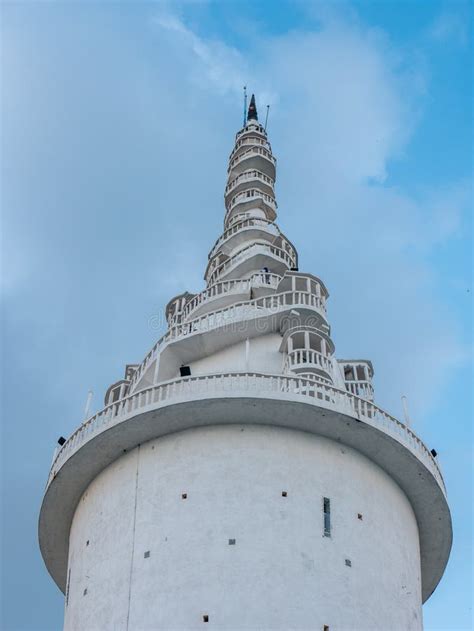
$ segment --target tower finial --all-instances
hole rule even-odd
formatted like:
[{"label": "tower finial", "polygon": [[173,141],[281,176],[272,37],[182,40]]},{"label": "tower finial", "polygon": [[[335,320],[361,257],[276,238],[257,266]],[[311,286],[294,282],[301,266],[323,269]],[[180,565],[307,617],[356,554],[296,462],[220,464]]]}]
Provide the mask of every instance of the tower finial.
[{"label": "tower finial", "polygon": [[247,116],[247,120],[258,120],[258,117],[254,94],[252,94],[250,103]]}]

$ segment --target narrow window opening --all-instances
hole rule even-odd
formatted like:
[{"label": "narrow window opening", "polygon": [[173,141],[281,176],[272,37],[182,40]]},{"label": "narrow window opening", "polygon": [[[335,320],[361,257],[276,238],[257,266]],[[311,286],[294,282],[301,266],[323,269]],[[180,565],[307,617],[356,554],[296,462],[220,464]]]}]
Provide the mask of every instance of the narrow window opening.
[{"label": "narrow window opening", "polygon": [[236,539],[229,539],[228,541],[228,545],[235,545],[236,543]]},{"label": "narrow window opening", "polygon": [[282,497],[287,497],[287,491],[282,491]]},{"label": "narrow window opening", "polygon": [[149,558],[150,556],[150,551],[145,551],[144,554],[144,558]]},{"label": "narrow window opening", "polygon": [[359,514],[357,515],[359,520],[363,520],[363,515],[361,513],[357,513]]},{"label": "narrow window opening", "polygon": [[209,616],[206,614],[207,615],[203,615],[203,622],[205,623],[209,622]]},{"label": "narrow window opening", "polygon": [[83,592],[83,596],[87,595],[87,591],[88,591],[86,587]]},{"label": "narrow window opening", "polygon": [[89,546],[89,540],[86,541],[86,546]]},{"label": "narrow window opening", "polygon": [[323,504],[324,526],[324,537],[331,537],[331,531],[330,508],[330,499],[325,497],[323,500]]},{"label": "narrow window opening", "polygon": [[345,559],[345,565],[349,567],[353,566],[352,565],[351,560],[349,559]]},{"label": "narrow window opening", "polygon": [[329,628],[329,626],[328,625],[324,625],[323,627],[323,631],[330,631]]},{"label": "narrow window opening", "polygon": [[181,497],[183,500],[187,499],[187,493],[182,493]]}]

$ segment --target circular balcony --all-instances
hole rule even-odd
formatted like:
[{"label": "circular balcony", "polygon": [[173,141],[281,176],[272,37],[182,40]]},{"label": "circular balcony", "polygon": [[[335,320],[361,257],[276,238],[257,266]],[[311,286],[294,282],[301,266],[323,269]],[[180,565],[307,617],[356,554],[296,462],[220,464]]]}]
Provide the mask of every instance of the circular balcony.
[{"label": "circular balcony", "polygon": [[249,170],[257,170],[262,172],[274,181],[276,177],[276,160],[269,151],[262,147],[255,147],[255,146],[246,150],[231,161],[228,168],[229,177],[233,178],[242,173]]},{"label": "circular balcony", "polygon": [[448,559],[452,538],[451,520],[442,477],[435,459],[420,439],[405,425],[372,403],[336,388],[304,378],[254,373],[224,373],[172,380],[140,391],[108,406],[82,424],[56,453],[50,472],[40,513],[39,530],[40,547],[48,570],[62,591],[66,589],[69,532],[77,504],[89,485],[99,473],[125,452],[160,436],[205,425],[246,424],[268,425],[313,433],[357,450],[387,472],[406,494],[413,508],[419,527],[423,602],[427,600],[441,578]]},{"label": "circular balcony", "polygon": [[240,138],[244,138],[256,136],[265,140],[267,140],[267,133],[264,127],[260,124],[254,124],[252,120],[251,124],[247,123],[243,129],[240,130],[236,133],[235,140],[236,143]]},{"label": "circular balcony", "polygon": [[229,224],[233,216],[237,214],[242,214],[246,212],[257,208],[263,210],[264,213],[267,220],[272,221],[276,219],[277,204],[274,198],[256,189],[251,189],[238,194],[232,198],[228,206],[224,221],[226,226]]},{"label": "circular balcony", "polygon": [[288,353],[285,365],[285,371],[300,373],[313,372],[319,374],[323,377],[328,378],[332,381],[333,367],[331,358],[315,350],[309,349],[297,349]]},{"label": "circular balcony", "polygon": [[372,383],[369,381],[355,381],[351,382],[346,380],[345,385],[348,392],[355,395],[368,400],[373,401],[374,395],[374,391]]},{"label": "circular balcony", "polygon": [[[142,379],[160,354],[166,352],[171,345],[179,352],[182,361],[191,361],[200,356],[204,347],[208,353],[215,352],[245,339],[273,332],[281,333],[290,329],[296,316],[301,327],[308,321],[324,326],[326,314],[322,298],[308,292],[290,291],[260,297],[231,305],[222,309],[206,313],[186,322],[182,322],[171,328],[155,344],[135,371],[130,382],[130,392],[137,390]],[[263,272],[260,283],[264,284],[272,276]],[[172,375],[160,373],[159,379],[169,379]],[[293,315],[296,310],[298,315]]]},{"label": "circular balcony", "polygon": [[243,213],[242,218],[232,223],[216,241],[208,256],[209,260],[215,257],[219,250],[224,248],[229,252],[233,250],[241,244],[252,239],[267,239],[272,242],[281,234],[279,229],[276,224],[265,218],[247,217]]},{"label": "circular balcony", "polygon": [[209,266],[205,279],[208,285],[212,285],[218,281],[244,277],[253,271],[262,270],[265,266],[272,273],[282,276],[286,270],[297,266],[297,254],[293,247],[288,242],[284,244],[286,249],[280,248],[265,242],[257,242],[249,245],[240,250],[215,267]]},{"label": "circular balcony", "polygon": [[274,197],[274,180],[270,178],[260,171],[253,170],[251,171],[245,171],[230,181],[227,185],[225,191],[225,202],[227,206],[231,200],[232,196],[246,190],[250,187],[259,187],[264,192]]},{"label": "circular balcony", "polygon": [[235,145],[229,157],[229,162],[243,153],[247,149],[251,146],[258,147],[262,147],[271,153],[271,148],[270,144],[266,138],[262,137],[257,134],[253,132],[248,132],[248,134],[236,141]]},{"label": "circular balcony", "polygon": [[196,317],[207,311],[219,309],[230,304],[240,297],[242,301],[246,296],[249,300],[252,290],[260,291],[266,293],[274,293],[282,277],[275,274],[257,273],[247,279],[238,279],[219,282],[209,287],[205,290],[195,295],[185,306],[181,314],[181,321],[183,322]]}]

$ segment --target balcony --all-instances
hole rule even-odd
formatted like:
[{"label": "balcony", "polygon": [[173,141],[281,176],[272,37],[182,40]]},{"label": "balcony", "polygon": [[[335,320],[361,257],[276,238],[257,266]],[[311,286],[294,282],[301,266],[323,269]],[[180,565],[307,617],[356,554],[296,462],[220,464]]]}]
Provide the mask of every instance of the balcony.
[{"label": "balcony", "polygon": [[261,146],[271,153],[271,148],[270,144],[268,140],[250,132],[248,136],[240,139],[236,141],[235,145],[229,157],[229,162],[230,162],[249,146]]},{"label": "balcony", "polygon": [[234,158],[229,165],[228,172],[232,178],[246,171],[251,170],[257,170],[263,173],[273,180],[275,180],[276,174],[276,160],[271,153],[262,147],[251,147],[243,153]]},{"label": "balcony", "polygon": [[333,367],[331,358],[324,355],[320,352],[310,349],[297,349],[288,353],[285,365],[285,372],[288,371],[296,373],[309,372],[314,372],[322,374],[322,376],[332,378]]},{"label": "balcony", "polygon": [[210,261],[216,254],[224,245],[229,252],[242,242],[250,239],[259,238],[268,238],[269,241],[273,241],[276,237],[280,235],[280,231],[276,224],[264,218],[248,217],[243,214],[244,219],[240,219],[227,228],[221,236],[217,239],[208,256]]},{"label": "balcony", "polygon": [[413,508],[419,529],[421,556],[422,597],[425,601],[435,588],[446,566],[452,539],[451,522],[446,500],[444,483],[437,463],[424,443],[407,426],[372,403],[335,387],[298,377],[243,372],[215,374],[171,380],[130,395],[106,407],[83,423],[55,454],[48,479],[40,514],[39,533],[41,550],[49,571],[60,588],[66,590],[69,533],[76,506],[91,481],[104,469],[123,454],[158,437],[196,427],[227,423],[268,425],[312,433],[355,449],[387,472],[406,494]]},{"label": "balcony", "polygon": [[[295,308],[299,312],[298,319],[303,325],[306,317],[319,320],[322,325],[325,321],[325,312],[321,298],[310,293],[297,291],[275,294],[233,304],[222,309],[201,315],[185,323],[181,323],[171,328],[151,349],[133,375],[130,386],[130,392],[134,391],[140,386],[140,382],[160,354],[165,352],[172,345],[175,349],[175,353],[182,362],[195,360],[203,351],[203,347],[210,354],[240,341],[267,333],[276,332],[287,328],[294,317],[289,315]],[[160,379],[172,378],[162,371],[159,375]],[[263,274],[263,282],[268,274]],[[188,342],[194,338],[195,342]]]},{"label": "balcony", "polygon": [[187,303],[181,313],[181,322],[187,321],[191,317],[196,317],[204,311],[224,307],[228,303],[235,301],[236,297],[247,295],[250,299],[250,293],[252,289],[256,290],[260,289],[274,293],[282,277],[275,274],[266,274],[258,273],[247,279],[239,279],[224,281],[212,285],[204,291],[197,294]]},{"label": "balcony", "polygon": [[346,379],[345,384],[347,391],[355,395],[368,400],[373,401],[374,397],[374,390],[371,381],[347,381]]},{"label": "balcony", "polygon": [[258,208],[263,210],[268,221],[274,221],[276,218],[277,204],[274,198],[256,189],[245,191],[233,197],[227,207],[227,211],[225,217],[224,222],[227,227],[232,217],[236,214],[240,214],[253,209]]},{"label": "balcony", "polygon": [[230,181],[227,185],[225,191],[225,197],[226,205],[230,200],[230,195],[239,193],[250,185],[255,184],[256,186],[260,186],[263,191],[273,196],[274,196],[274,180],[257,170],[246,171]]},{"label": "balcony", "polygon": [[260,270],[266,266],[271,272],[282,276],[286,270],[297,266],[297,254],[293,247],[287,241],[285,244],[286,249],[280,248],[267,243],[257,242],[245,247],[229,258],[215,267],[210,266],[207,271],[205,280],[209,286],[221,280],[235,278],[241,278],[250,272]]}]

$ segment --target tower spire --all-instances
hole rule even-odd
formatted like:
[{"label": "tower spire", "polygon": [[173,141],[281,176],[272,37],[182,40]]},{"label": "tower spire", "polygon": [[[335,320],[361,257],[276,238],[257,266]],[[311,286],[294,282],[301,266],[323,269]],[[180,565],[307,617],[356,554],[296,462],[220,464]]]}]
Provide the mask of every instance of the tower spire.
[{"label": "tower spire", "polygon": [[252,94],[250,103],[247,116],[247,120],[258,120],[258,116],[257,111],[255,100],[255,96],[256,95]]}]

